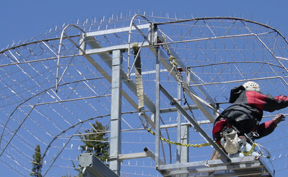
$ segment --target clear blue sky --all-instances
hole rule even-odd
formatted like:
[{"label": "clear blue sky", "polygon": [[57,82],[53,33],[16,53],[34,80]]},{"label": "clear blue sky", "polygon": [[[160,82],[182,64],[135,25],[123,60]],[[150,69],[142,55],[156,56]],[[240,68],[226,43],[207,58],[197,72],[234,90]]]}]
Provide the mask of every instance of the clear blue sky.
[{"label": "clear blue sky", "polygon": [[285,33],[288,23],[286,19],[288,17],[287,6],[288,2],[283,0],[278,0],[274,1],[268,0],[255,0],[251,1],[247,0],[236,1],[232,0],[203,0],[199,1],[191,0],[156,0],[158,1],[150,0],[141,1],[139,0],[113,0],[115,1],[107,0],[102,1],[92,0],[52,0],[48,1],[34,0],[1,0],[0,13],[0,25],[1,23],[0,33],[1,37],[0,44],[1,49],[9,44],[11,45],[13,41],[17,42],[26,40],[44,33],[51,28],[65,24],[73,23],[78,19],[83,21],[87,19],[101,18],[103,16],[109,16],[112,14],[118,15],[121,11],[122,13],[144,12],[149,13],[153,12],[160,15],[167,13],[172,16],[176,14],[181,18],[192,16],[196,17],[211,16],[225,16],[242,17],[263,23],[267,23],[281,32]]},{"label": "clear blue sky", "polygon": [[[30,38],[39,36],[51,28],[65,24],[74,24],[77,20],[84,21],[87,19],[101,18],[105,16],[117,15],[121,13],[126,14],[131,14],[138,13],[143,14],[144,10],[148,14],[154,13],[155,16],[166,16],[167,13],[172,17],[176,15],[180,18],[205,17],[221,16],[230,17],[238,17],[247,19],[266,24],[278,30],[287,38],[288,16],[288,2],[283,0],[237,0],[187,0],[147,0],[143,1],[137,0],[104,0],[100,1],[94,0],[52,0],[48,1],[34,0],[0,0],[0,25],[0,50],[15,42],[29,40]],[[0,173],[4,171],[3,166],[1,166]]]}]

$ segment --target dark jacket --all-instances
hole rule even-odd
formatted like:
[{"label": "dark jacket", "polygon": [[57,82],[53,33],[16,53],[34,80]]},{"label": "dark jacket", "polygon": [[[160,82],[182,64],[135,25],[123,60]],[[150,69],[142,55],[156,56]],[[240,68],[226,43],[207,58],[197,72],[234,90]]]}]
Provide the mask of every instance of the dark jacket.
[{"label": "dark jacket", "polygon": [[233,126],[237,128],[240,133],[238,134],[242,136],[245,132],[247,134],[252,131],[256,132],[260,135],[257,137],[253,137],[253,139],[257,139],[272,133],[277,125],[272,121],[268,121],[263,123],[259,125],[262,119],[263,111],[274,112],[272,111],[278,110],[284,108],[288,106],[288,98],[285,96],[279,96],[273,97],[270,95],[265,95],[260,92],[252,91],[247,91],[243,86],[239,86],[232,89],[230,93],[230,97],[229,102],[232,103],[229,107],[224,110],[216,119],[214,125],[212,133],[213,133],[213,137],[215,141],[219,142],[220,138],[221,138],[220,133],[222,129],[226,126]]}]

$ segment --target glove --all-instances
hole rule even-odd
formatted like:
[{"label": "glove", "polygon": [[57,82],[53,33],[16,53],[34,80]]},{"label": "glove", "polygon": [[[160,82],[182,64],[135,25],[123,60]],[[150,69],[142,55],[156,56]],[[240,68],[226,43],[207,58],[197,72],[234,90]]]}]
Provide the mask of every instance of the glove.
[{"label": "glove", "polygon": [[277,124],[281,122],[281,121],[285,121],[285,117],[284,114],[279,114],[273,118],[272,121]]}]

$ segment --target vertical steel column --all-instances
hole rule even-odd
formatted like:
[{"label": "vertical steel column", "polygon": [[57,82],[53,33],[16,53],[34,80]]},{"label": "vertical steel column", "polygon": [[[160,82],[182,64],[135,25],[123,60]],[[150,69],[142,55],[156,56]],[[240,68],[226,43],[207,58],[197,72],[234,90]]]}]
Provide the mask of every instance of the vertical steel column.
[{"label": "vertical steel column", "polygon": [[[179,111],[177,111],[177,143],[181,143],[181,115]],[[178,104],[181,105],[181,92],[182,94],[181,90],[182,86],[181,88],[181,83],[182,82],[178,81],[178,88],[177,92]],[[180,162],[181,152],[181,146],[177,146],[176,161],[178,163]]]},{"label": "vertical steel column", "polygon": [[[190,125],[185,124],[187,125],[182,125],[181,128],[181,143],[185,144],[189,144],[189,127]],[[187,147],[181,146],[181,156],[180,163],[188,163],[189,161],[189,147]],[[180,177],[188,177],[188,174],[185,174]],[[183,168],[182,170],[187,170],[187,168]]]},{"label": "vertical steel column", "polygon": [[155,165],[156,169],[158,169],[160,162],[160,60],[160,52],[159,47],[156,47],[156,101],[155,108],[156,106],[155,119],[155,147]]},{"label": "vertical steel column", "polygon": [[[187,125],[182,125],[181,128],[181,143],[184,144],[189,144],[189,129],[190,125],[186,124]],[[181,154],[180,163],[185,163],[189,162],[189,147],[187,147],[181,146]],[[186,73],[186,82],[188,86],[190,83],[190,69],[188,69]],[[190,175],[188,174],[185,174],[181,175],[181,177],[187,177]],[[187,170],[187,168],[182,168],[182,170]]]},{"label": "vertical steel column", "polygon": [[111,129],[110,138],[110,166],[109,164],[110,169],[114,171],[117,175],[120,175],[120,162],[118,158],[118,156],[121,152],[121,144],[120,146],[121,138],[121,92],[122,88],[121,75],[122,58],[123,60],[122,52],[119,50],[114,50],[112,56],[112,75],[111,106],[111,116],[110,131]]}]

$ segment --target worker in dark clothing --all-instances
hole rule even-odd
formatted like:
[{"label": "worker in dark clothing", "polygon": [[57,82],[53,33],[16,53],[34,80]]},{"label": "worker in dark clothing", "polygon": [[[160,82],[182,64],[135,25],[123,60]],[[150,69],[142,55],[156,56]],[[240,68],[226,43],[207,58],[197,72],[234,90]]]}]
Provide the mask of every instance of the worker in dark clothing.
[{"label": "worker in dark clothing", "polygon": [[[288,106],[288,98],[285,96],[279,96],[273,97],[270,95],[265,95],[260,92],[260,88],[258,84],[250,81],[251,82],[247,82],[243,85],[236,87],[231,90],[229,102],[232,103],[229,107],[224,110],[216,119],[212,131],[213,135],[213,139],[229,154],[233,154],[238,152],[239,148],[236,143],[232,146],[227,146],[228,148],[223,147],[226,142],[225,135],[235,131],[238,137],[235,139],[238,143],[247,136],[252,140],[261,138],[273,132],[279,122],[286,120],[284,114],[279,114],[271,120],[260,124],[263,116],[263,111],[273,112],[273,111],[282,109]],[[220,158],[220,154],[214,150],[211,160],[218,159]]]}]

